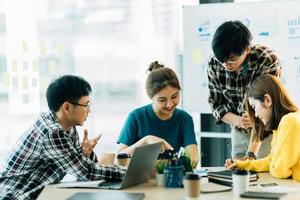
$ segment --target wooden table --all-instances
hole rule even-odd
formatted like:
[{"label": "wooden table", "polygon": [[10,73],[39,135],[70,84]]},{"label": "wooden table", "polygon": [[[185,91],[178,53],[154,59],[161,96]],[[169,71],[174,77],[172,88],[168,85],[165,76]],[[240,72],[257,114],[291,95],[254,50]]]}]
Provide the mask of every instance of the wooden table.
[{"label": "wooden table", "polygon": [[[149,181],[136,186],[125,189],[120,191],[128,192],[145,193],[145,200],[184,200],[184,188],[167,188],[160,186],[156,186],[154,179]],[[56,184],[50,185],[44,188],[38,199],[41,200],[64,200],[72,195],[77,192],[100,192],[106,190],[100,189],[66,189],[56,188]],[[290,179],[276,179],[272,177],[269,173],[260,173],[258,183],[266,183],[275,182],[282,186],[283,186],[295,189],[297,192],[290,193],[284,198],[290,200],[300,199],[300,183],[297,182]],[[200,200],[218,200],[234,199],[232,191],[231,192],[213,193],[208,194],[204,193],[200,193]],[[251,186],[249,190],[254,191],[260,190],[258,186]],[[207,178],[203,178],[201,181],[201,184],[205,184],[207,182]]]}]

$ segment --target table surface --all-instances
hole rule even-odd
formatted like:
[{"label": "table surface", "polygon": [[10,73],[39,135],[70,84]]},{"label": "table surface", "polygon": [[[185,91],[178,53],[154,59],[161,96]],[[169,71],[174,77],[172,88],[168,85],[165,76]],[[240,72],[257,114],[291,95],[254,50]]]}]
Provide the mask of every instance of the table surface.
[{"label": "table surface", "polygon": [[[184,188],[167,188],[160,186],[156,186],[155,180],[151,179],[151,180],[133,187],[132,187],[120,191],[127,192],[145,193],[145,200],[156,199],[184,200]],[[57,188],[55,184],[53,184],[45,187],[38,199],[41,200],[60,200],[65,199],[71,196],[77,192],[96,192],[107,191],[102,189],[80,189],[76,188],[72,189],[67,189]],[[295,200],[293,199],[300,199],[300,183],[292,180],[293,179],[278,179],[274,178],[268,173],[259,173],[259,177],[258,184],[276,182],[281,186],[286,187],[295,191],[290,193],[283,199]],[[231,190],[230,192],[208,193],[201,193],[200,198],[204,200],[229,199],[233,199],[233,193]],[[259,186],[250,186],[249,191],[256,191],[260,190]],[[201,184],[207,183],[207,178],[201,178]],[[224,168],[208,168],[214,170],[221,170]],[[245,197],[240,199],[246,199]],[[119,190],[115,192],[120,192]]]}]

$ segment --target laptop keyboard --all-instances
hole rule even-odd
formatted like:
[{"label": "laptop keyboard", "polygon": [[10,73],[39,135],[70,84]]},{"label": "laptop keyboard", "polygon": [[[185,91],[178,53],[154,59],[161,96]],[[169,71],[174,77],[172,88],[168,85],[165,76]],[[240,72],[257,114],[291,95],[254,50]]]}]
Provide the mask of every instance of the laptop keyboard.
[{"label": "laptop keyboard", "polygon": [[121,181],[106,181],[101,183],[98,185],[102,188],[108,189],[119,188],[121,184]]},{"label": "laptop keyboard", "polygon": [[105,181],[107,182],[100,183],[100,186],[107,186],[118,185],[122,182],[121,181],[117,182],[113,181],[114,182],[109,181]]}]

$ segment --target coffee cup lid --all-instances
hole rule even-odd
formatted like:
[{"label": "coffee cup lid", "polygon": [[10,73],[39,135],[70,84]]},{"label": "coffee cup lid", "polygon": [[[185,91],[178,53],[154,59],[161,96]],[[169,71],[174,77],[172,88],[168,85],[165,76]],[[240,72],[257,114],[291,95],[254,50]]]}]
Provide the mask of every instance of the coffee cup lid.
[{"label": "coffee cup lid", "polygon": [[246,170],[234,169],[233,171],[232,169],[232,174],[239,175],[248,175],[249,173],[250,172]]},{"label": "coffee cup lid", "polygon": [[126,153],[121,153],[117,154],[117,157],[118,159],[123,158],[130,158],[130,154]]},{"label": "coffee cup lid", "polygon": [[200,176],[198,174],[194,173],[190,173],[186,175],[185,178],[185,179],[192,180],[199,180],[200,178]]}]

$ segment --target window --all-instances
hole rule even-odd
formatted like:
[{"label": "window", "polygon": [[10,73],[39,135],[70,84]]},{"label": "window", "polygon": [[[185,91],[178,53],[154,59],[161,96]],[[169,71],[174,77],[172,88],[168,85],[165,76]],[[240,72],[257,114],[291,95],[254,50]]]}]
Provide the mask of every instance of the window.
[{"label": "window", "polygon": [[[135,108],[150,102],[146,95],[144,84],[146,76],[146,70],[149,63],[155,60],[161,61],[166,65],[174,68],[178,67],[177,56],[180,50],[178,44],[179,37],[178,33],[181,3],[171,0],[96,0],[88,1],[78,0],[74,1],[30,0],[21,3],[11,0],[6,11],[0,11],[0,62],[0,118],[2,130],[0,137],[0,160],[9,148],[26,129],[33,124],[39,112],[47,111],[47,105],[45,97],[45,91],[51,80],[63,74],[75,74],[83,77],[91,83],[93,91],[91,112],[84,126],[78,129],[82,137],[83,128],[87,128],[91,137],[101,132],[102,137],[95,152],[108,151],[117,151],[116,141],[123,124],[129,112]],[[187,1],[190,5],[193,1]],[[7,42],[7,49],[5,43],[5,38]]]}]

